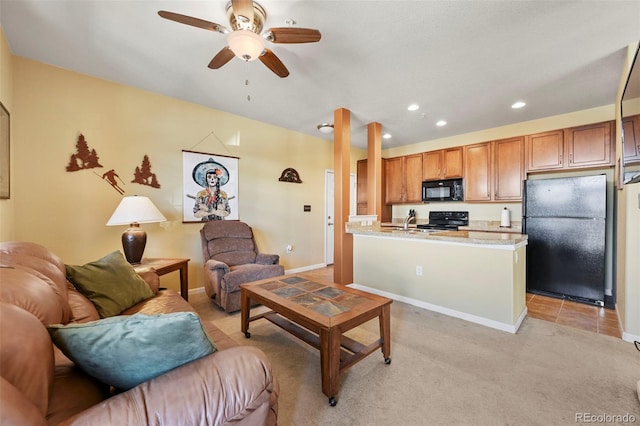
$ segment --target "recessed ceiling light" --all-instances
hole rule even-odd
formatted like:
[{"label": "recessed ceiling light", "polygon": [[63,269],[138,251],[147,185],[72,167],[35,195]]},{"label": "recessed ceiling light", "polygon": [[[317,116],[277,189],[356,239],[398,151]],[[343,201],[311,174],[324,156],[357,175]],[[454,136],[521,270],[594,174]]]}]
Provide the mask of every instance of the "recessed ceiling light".
[{"label": "recessed ceiling light", "polygon": [[389,133],[384,133],[382,137],[384,138],[382,139],[389,139],[393,136]]},{"label": "recessed ceiling light", "polygon": [[514,109],[516,109],[523,108],[526,104],[526,103],[522,101],[518,101],[511,105],[511,107]]},{"label": "recessed ceiling light", "polygon": [[448,123],[444,120],[440,120],[435,124],[438,126],[444,126]]},{"label": "recessed ceiling light", "polygon": [[419,105],[417,104],[413,104],[409,105],[407,109],[410,111],[415,111],[419,109]]}]

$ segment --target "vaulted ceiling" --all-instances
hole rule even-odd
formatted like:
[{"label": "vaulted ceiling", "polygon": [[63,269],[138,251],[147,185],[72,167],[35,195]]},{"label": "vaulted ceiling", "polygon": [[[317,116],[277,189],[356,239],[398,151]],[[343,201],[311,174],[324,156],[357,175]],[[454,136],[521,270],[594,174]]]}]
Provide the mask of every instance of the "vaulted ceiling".
[{"label": "vaulted ceiling", "polygon": [[[317,124],[332,121],[335,108],[346,107],[352,112],[352,145],[366,147],[366,124],[378,121],[392,137],[383,141],[383,148],[404,145],[615,103],[627,45],[640,40],[640,1],[354,1],[260,0],[260,4],[267,12],[265,27],[315,28],[323,34],[318,43],[290,44],[264,42],[291,72],[287,78],[278,77],[259,61],[245,62],[236,57],[217,70],[206,66],[227,43],[225,34],[162,19],[157,11],[164,10],[207,20],[231,29],[226,12],[227,1],[139,1],[1,0],[0,21],[13,54],[52,65],[199,104],[330,140],[333,136],[318,133]],[[510,107],[516,101],[525,101],[527,106],[517,110]],[[412,102],[421,106],[416,112],[406,110]],[[446,120],[446,126],[436,126],[438,120]]]}]

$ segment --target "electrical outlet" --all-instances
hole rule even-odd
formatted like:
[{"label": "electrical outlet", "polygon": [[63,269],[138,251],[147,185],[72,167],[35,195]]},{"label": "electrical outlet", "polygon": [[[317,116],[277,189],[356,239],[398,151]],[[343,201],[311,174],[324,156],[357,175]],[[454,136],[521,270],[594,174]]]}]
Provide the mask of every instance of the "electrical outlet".
[{"label": "electrical outlet", "polygon": [[291,253],[293,250],[293,246],[290,244],[286,246],[286,253]]},{"label": "electrical outlet", "polygon": [[422,266],[416,266],[416,274],[417,276],[421,276],[423,275],[423,271]]}]

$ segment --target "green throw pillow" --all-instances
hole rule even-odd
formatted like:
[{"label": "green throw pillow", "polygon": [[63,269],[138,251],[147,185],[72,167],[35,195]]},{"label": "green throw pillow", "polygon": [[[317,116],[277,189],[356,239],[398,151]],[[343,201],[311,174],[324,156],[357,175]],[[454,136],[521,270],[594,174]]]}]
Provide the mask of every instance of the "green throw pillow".
[{"label": "green throw pillow", "polygon": [[54,343],[67,357],[88,374],[109,385],[121,390],[127,390],[177,367],[215,352],[217,348],[203,329],[198,315],[191,312],[180,312],[167,314],[153,315],[137,314],[130,316],[118,316],[82,324],[60,325],[50,325],[48,329]]},{"label": "green throw pillow", "polygon": [[100,259],[81,266],[65,265],[67,278],[72,282],[79,292],[86,296],[95,306],[101,318],[105,318],[117,315],[126,309],[154,295],[149,286],[135,271],[119,251],[115,251]]}]

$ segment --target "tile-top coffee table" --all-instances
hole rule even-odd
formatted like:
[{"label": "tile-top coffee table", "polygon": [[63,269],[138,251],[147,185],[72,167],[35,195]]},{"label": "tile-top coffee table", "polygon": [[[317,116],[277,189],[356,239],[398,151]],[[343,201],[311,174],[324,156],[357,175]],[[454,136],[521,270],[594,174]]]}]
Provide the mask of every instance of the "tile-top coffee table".
[{"label": "tile-top coffee table", "polygon": [[[241,289],[241,331],[249,338],[249,323],[263,317],[319,350],[321,359],[322,391],[329,399],[329,404],[334,407],[337,402],[336,397],[339,387],[339,374],[380,347],[386,364],[390,364],[390,306],[393,300],[343,286],[312,279],[308,279],[301,275],[293,274],[239,285]],[[342,334],[376,317],[379,318],[380,338],[367,346]],[[250,307],[253,302],[258,302],[268,307],[271,311],[250,317]]]}]

